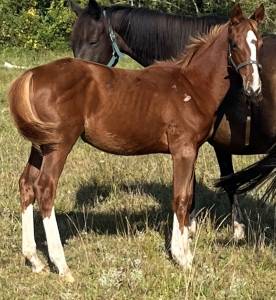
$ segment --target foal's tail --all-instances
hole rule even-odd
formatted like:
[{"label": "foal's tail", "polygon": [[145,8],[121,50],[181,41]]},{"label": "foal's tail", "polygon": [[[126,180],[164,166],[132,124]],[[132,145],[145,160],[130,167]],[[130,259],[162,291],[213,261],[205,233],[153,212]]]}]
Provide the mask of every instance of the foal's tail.
[{"label": "foal's tail", "polygon": [[217,187],[221,187],[228,191],[232,192],[243,193],[252,189],[269,181],[269,184],[264,195],[264,199],[272,198],[274,200],[276,197],[276,142],[269,151],[266,157],[262,159],[254,164],[234,174],[222,178],[215,184]]},{"label": "foal's tail", "polygon": [[54,145],[60,142],[60,138],[57,133],[56,129],[57,125],[52,122],[45,122],[40,119],[35,110],[32,101],[34,99],[33,86],[32,71],[27,71],[14,81],[11,86],[8,94],[10,109],[11,114],[15,122],[15,124],[22,136],[23,136],[27,139],[33,143],[33,145],[38,147],[42,145]]}]

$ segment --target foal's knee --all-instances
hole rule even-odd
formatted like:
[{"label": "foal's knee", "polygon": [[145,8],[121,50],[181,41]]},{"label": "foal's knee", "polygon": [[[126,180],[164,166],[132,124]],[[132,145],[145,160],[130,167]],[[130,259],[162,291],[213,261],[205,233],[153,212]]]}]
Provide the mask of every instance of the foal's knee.
[{"label": "foal's knee", "polygon": [[54,198],[55,194],[55,183],[50,177],[46,175],[42,175],[35,181],[34,186],[35,195],[37,200],[42,217],[50,217],[53,205]]}]

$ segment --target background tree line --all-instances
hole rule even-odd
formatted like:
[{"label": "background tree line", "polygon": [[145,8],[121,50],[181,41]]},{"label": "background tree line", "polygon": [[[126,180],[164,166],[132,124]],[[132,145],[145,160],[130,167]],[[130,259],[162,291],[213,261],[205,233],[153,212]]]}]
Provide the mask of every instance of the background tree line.
[{"label": "background tree line", "polygon": [[[0,7],[0,47],[11,47],[13,46],[36,49],[58,49],[68,47],[70,33],[75,16],[68,7],[67,1],[61,0],[1,0]],[[199,15],[210,14],[227,15],[234,1],[224,0],[129,0],[123,0],[119,1],[113,0],[98,0],[98,3],[105,5],[117,4],[139,6],[147,7],[167,12],[190,15]],[[276,32],[276,7],[275,0],[263,0],[266,10],[266,20],[263,26],[263,30],[269,32]],[[260,2],[256,0],[241,0],[240,2],[244,10],[250,14]],[[85,6],[88,0],[74,0]]]}]

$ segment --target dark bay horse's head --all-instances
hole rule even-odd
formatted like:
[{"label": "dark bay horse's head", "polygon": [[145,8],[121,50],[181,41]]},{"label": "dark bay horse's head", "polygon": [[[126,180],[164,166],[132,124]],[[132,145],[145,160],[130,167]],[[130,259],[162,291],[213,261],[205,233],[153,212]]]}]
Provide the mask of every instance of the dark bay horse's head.
[{"label": "dark bay horse's head", "polygon": [[77,58],[81,58],[87,60],[93,61],[104,64],[107,64],[112,56],[113,49],[112,48],[112,44],[108,32],[108,26],[105,21],[102,11],[102,7],[99,6],[95,0],[90,0],[87,7],[83,9],[71,0],[69,0],[70,8],[76,13],[77,17],[73,29],[71,39],[71,44],[74,55]]},{"label": "dark bay horse's head", "polygon": [[[264,17],[264,6],[262,5],[258,8],[256,10],[249,20],[245,18],[239,5],[236,5],[231,14],[229,28],[229,57],[230,63],[242,77],[245,94],[249,96],[258,95],[261,91],[261,82],[259,72],[258,54],[263,42],[258,30],[258,26]],[[246,35],[246,39],[242,38]]]}]

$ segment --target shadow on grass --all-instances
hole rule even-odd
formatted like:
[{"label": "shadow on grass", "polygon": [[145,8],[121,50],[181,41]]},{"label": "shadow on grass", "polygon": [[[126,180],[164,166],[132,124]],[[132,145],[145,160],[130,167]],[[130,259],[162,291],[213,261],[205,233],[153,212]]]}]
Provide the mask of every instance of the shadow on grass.
[{"label": "shadow on grass", "polygon": [[[138,231],[143,231],[149,228],[159,231],[165,238],[165,245],[167,250],[169,249],[170,237],[172,225],[171,198],[172,200],[172,187],[157,183],[147,183],[143,182],[117,186],[117,190],[119,189],[125,193],[151,196],[159,204],[155,207],[145,207],[137,212],[130,209],[116,209],[110,212],[91,212],[91,208],[106,202],[113,192],[113,187],[110,185],[105,185],[91,184],[80,187],[76,194],[76,204],[74,212],[67,213],[57,213],[57,219],[60,231],[61,239],[64,244],[67,240],[74,236],[78,236],[80,232],[88,232],[92,231],[98,234],[119,235],[130,235],[134,234]],[[276,209],[275,204],[267,203],[254,199],[249,195],[240,197],[240,204],[245,216],[245,224],[249,229],[247,238],[245,243],[255,247],[260,237],[265,244],[275,244],[275,213]],[[208,212],[215,227],[219,225],[220,228],[230,224],[230,206],[226,194],[214,192],[201,184],[197,184],[196,189],[196,211],[200,211],[200,214],[204,215]],[[38,246],[45,254],[45,237],[40,218],[36,218],[36,237],[38,242]],[[229,236],[229,239],[216,241],[219,243],[227,245],[233,236]]]}]

